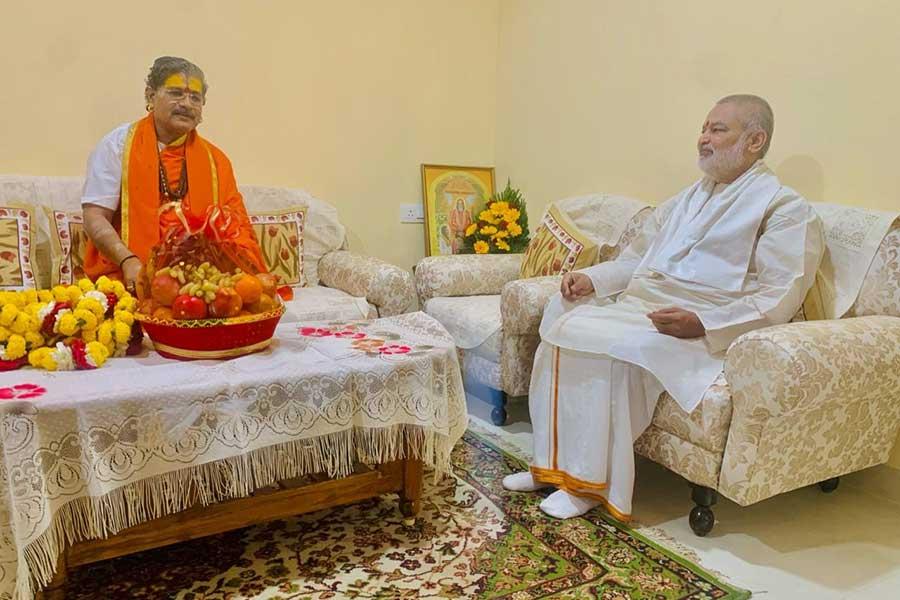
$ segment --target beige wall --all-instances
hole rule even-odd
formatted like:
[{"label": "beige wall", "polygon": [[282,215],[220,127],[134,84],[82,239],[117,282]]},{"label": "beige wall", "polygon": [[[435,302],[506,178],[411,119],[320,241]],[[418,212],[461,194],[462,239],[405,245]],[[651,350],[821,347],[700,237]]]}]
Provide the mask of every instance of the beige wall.
[{"label": "beige wall", "polygon": [[728,93],[749,91],[769,98],[776,112],[776,131],[768,162],[785,181],[812,199],[885,208],[900,208],[896,127],[900,120],[900,80],[895,76],[900,62],[900,37],[895,34],[900,17],[900,2],[863,0],[852,4],[811,0],[759,0],[751,5],[708,0],[686,2],[570,0],[559,3],[507,0],[502,2],[498,66],[497,165],[500,179],[510,176],[522,187],[537,217],[547,201],[572,193],[617,190],[658,204],[697,177],[695,143],[702,120],[715,100]]},{"label": "beige wall", "polygon": [[[716,99],[732,92],[753,92],[768,97],[776,112],[776,130],[768,161],[782,179],[812,200],[900,209],[900,174],[897,135],[900,118],[900,39],[895,28],[900,19],[900,3],[889,1],[840,2],[760,0],[751,4],[706,0],[688,2],[571,0],[559,3],[505,0],[501,4],[498,74],[496,164],[499,181],[511,177],[528,199],[530,218],[536,221],[548,201],[573,194],[598,191],[619,192],[658,204],[697,178],[695,143],[702,120]],[[892,464],[900,468],[900,444],[893,453]]]},{"label": "beige wall", "polygon": [[183,55],[204,68],[211,86],[201,132],[227,152],[234,164],[239,182],[300,187],[335,205],[349,230],[351,247],[410,268],[424,253],[423,226],[399,224],[399,203],[421,203],[420,163],[491,164],[494,156],[495,79],[499,1],[472,0],[310,1],[156,1],[149,3],[98,1],[3,4],[4,33],[0,38],[0,67],[5,83],[0,98],[0,173],[81,175],[87,155],[99,138],[116,125],[143,116],[143,80],[154,57],[163,54]]}]

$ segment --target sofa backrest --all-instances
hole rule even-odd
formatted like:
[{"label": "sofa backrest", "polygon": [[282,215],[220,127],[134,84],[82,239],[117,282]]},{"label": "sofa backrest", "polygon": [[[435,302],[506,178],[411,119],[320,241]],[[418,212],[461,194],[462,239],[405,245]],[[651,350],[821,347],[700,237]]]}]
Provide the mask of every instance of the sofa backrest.
[{"label": "sofa backrest", "polygon": [[[324,254],[346,247],[346,230],[339,220],[336,209],[327,203],[313,197],[304,191],[295,189],[246,185],[239,186],[247,209],[251,215],[273,212],[296,207],[307,207],[303,237],[304,274],[309,285],[318,284],[317,268],[318,262]],[[0,175],[0,203],[21,204],[34,206],[35,229],[34,236],[38,265],[39,287],[50,286],[50,224],[42,205],[54,210],[76,213],[81,210],[80,201],[83,183],[82,177]]]},{"label": "sofa backrest", "polygon": [[[877,253],[866,275],[856,300],[847,313],[847,317],[874,315],[900,316],[900,219],[897,219],[881,243]],[[579,228],[594,237],[591,221],[595,214],[595,206],[603,201],[604,195],[597,194],[559,201],[558,205],[565,210],[566,202],[571,204],[566,212]],[[613,260],[626,248],[653,212],[654,207],[648,207],[641,210],[631,218],[618,243],[601,251],[598,262]]]},{"label": "sofa backrest", "polygon": [[600,246],[598,262],[603,262],[614,259],[630,241],[639,229],[647,215],[652,214],[652,208],[639,200],[625,196],[608,194],[590,194],[562,199],[555,202],[555,206],[564,213],[575,226]]},{"label": "sofa backrest", "polygon": [[897,219],[881,243],[863,282],[860,292],[855,302],[848,311],[847,316],[886,315],[900,317],[900,219]]}]

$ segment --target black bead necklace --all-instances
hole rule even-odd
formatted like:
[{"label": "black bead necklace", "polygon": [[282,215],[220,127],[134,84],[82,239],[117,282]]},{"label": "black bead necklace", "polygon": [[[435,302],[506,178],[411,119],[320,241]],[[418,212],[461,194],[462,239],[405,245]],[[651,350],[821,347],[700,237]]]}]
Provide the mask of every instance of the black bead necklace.
[{"label": "black bead necklace", "polygon": [[161,160],[159,160],[159,175],[160,191],[164,198],[163,203],[173,202],[180,202],[184,197],[188,191],[188,187],[186,163],[186,159],[182,159],[181,172],[178,188],[174,191],[169,189],[164,167]]}]

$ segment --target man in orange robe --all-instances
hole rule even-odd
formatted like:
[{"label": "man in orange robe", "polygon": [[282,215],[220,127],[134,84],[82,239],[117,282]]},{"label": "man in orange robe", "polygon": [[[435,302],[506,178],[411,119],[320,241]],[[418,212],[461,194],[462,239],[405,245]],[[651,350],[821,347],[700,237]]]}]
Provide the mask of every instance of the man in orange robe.
[{"label": "man in orange robe", "polygon": [[139,121],[121,126],[105,136],[90,157],[82,200],[85,226],[89,239],[86,249],[84,268],[86,275],[93,279],[105,275],[122,279],[128,287],[133,287],[154,246],[169,237],[206,236],[235,266],[252,273],[267,272],[264,261],[235,180],[231,164],[224,153],[197,133],[196,128],[201,121],[207,87],[203,73],[197,66],[182,58],[162,57],[156,60],[147,78],[145,94],[149,114]]}]

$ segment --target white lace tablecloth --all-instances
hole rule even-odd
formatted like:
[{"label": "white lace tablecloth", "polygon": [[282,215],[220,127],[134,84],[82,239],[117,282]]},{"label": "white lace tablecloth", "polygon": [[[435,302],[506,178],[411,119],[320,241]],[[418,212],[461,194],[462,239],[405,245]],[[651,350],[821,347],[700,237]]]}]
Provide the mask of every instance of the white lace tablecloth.
[{"label": "white lace tablecloth", "polygon": [[281,324],[269,350],[228,361],[170,361],[149,350],[139,356],[112,360],[96,371],[49,373],[28,368],[0,374],[0,407],[3,454],[0,469],[0,599],[32,597],[35,580],[45,584],[52,577],[60,550],[73,541],[110,535],[126,527],[187,508],[198,491],[204,503],[241,496],[278,480],[324,471],[335,477],[350,474],[357,459],[373,464],[403,458],[406,447],[440,474],[450,470],[450,451],[467,426],[465,399],[454,342],[438,322],[421,312],[372,321]]}]

